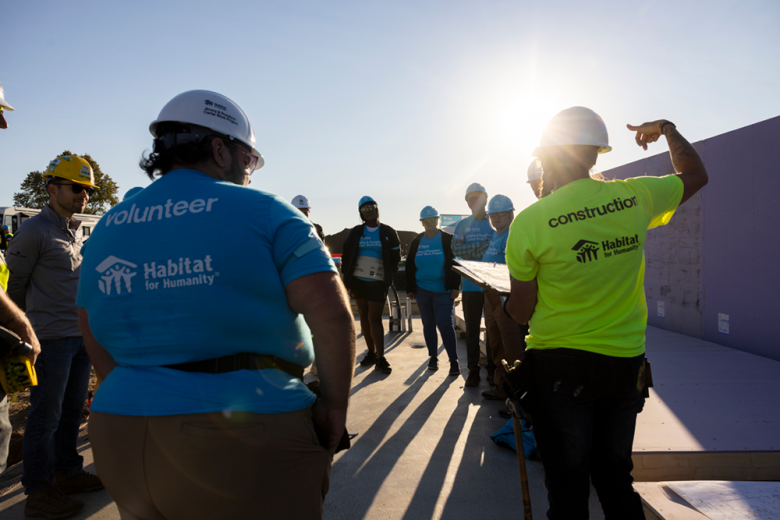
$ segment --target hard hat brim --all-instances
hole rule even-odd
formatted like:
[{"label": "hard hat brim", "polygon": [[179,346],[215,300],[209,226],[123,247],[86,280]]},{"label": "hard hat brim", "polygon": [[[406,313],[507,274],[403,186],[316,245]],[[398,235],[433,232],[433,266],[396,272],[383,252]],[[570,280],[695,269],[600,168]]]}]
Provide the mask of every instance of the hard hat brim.
[{"label": "hard hat brim", "polygon": [[612,149],[612,147],[608,145],[598,145],[575,143],[569,143],[567,144],[560,144],[545,146],[539,146],[535,148],[531,154],[533,156],[539,158],[544,150],[548,148],[563,146],[599,146],[598,154],[609,153]]},{"label": "hard hat brim", "polygon": [[42,174],[43,179],[56,178],[60,178],[72,182],[72,183],[92,188],[96,189],[100,189],[100,187],[91,183],[80,182],[75,180],[57,176],[50,173]]}]

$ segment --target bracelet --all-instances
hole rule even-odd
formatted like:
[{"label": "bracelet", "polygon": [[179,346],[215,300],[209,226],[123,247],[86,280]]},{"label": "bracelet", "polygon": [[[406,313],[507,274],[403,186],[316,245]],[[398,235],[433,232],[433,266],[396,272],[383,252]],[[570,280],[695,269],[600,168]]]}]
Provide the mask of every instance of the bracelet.
[{"label": "bracelet", "polygon": [[660,128],[661,134],[664,134],[664,127],[667,125],[672,125],[676,130],[676,125],[673,123],[669,121],[666,121],[660,125]]}]

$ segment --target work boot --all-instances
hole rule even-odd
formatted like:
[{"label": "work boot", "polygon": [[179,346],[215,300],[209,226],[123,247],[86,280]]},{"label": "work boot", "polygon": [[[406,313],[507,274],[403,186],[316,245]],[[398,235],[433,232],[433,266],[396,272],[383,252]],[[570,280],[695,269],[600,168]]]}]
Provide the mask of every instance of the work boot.
[{"label": "work boot", "polygon": [[370,366],[374,365],[377,361],[377,357],[375,353],[369,351],[360,362],[361,367],[362,366]]},{"label": "work boot", "polygon": [[477,370],[470,370],[466,379],[465,384],[466,387],[473,387],[478,386],[481,379],[478,368]]},{"label": "work boot", "polygon": [[435,357],[431,357],[428,364],[428,370],[434,371],[438,370],[438,359]]},{"label": "work boot", "polygon": [[74,516],[83,509],[86,503],[68,496],[60,490],[56,484],[51,484],[46,488],[30,493],[26,500],[24,512],[27,517],[40,517],[55,520],[66,519]]},{"label": "work boot", "polygon": [[487,372],[487,377],[486,379],[488,383],[491,387],[494,386],[494,378],[496,369],[492,369],[488,369]]},{"label": "work boot", "polygon": [[502,401],[506,400],[497,395],[491,390],[487,390],[489,391],[483,391],[481,395],[484,399],[489,400],[494,400]]},{"label": "work boot", "polygon": [[388,362],[385,357],[382,357],[377,359],[375,367],[375,370],[385,374],[390,374],[392,370]]},{"label": "work boot", "polygon": [[459,362],[456,360],[450,362],[450,370],[448,375],[451,376],[458,376],[462,373],[460,371]]},{"label": "work boot", "polygon": [[77,473],[70,475],[55,474],[55,481],[59,489],[64,493],[69,495],[75,493],[100,491],[105,488],[101,480],[97,475],[87,472],[82,469]]}]

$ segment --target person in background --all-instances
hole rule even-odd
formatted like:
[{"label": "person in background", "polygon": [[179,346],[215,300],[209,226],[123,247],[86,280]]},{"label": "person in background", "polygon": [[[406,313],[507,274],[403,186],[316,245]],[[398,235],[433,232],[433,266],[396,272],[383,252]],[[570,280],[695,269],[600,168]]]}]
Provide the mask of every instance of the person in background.
[{"label": "person in background", "polygon": [[[505,359],[510,367],[517,360],[523,360],[525,348],[525,336],[528,330],[528,325],[521,325],[518,329],[518,324],[504,312],[499,293],[487,288],[484,292],[485,302],[485,323],[496,370],[492,389],[481,393],[484,398],[490,400],[499,400],[504,401],[507,397],[502,387],[506,373],[500,360]],[[491,199],[488,205],[488,211],[489,219],[494,230],[490,245],[482,259],[483,262],[506,264],[506,247],[510,226],[514,218],[514,207],[510,198],[504,195],[498,194]]]},{"label": "person in background", "polygon": [[[104,379],[91,405],[90,434],[96,465],[123,519],[320,518],[329,483],[332,457],[344,435],[354,360],[355,328],[343,287],[322,241],[313,236],[310,222],[286,201],[271,193],[247,188],[254,171],[263,165],[249,119],[236,103],[219,93],[194,89],[169,100],[149,129],[155,139],[152,153],[141,160],[141,168],[155,181],[131,198],[111,208],[95,227],[85,254],[78,299],[80,321],[96,370]],[[318,401],[302,382],[303,370],[317,354],[322,398]],[[235,220],[235,208],[253,208]],[[226,240],[203,242],[206,236],[226,236]],[[135,207],[132,224],[123,219]],[[170,217],[162,218],[167,204]]]},{"label": "person in background", "polygon": [[[644,519],[642,501],[632,486],[632,449],[637,415],[643,407],[645,335],[647,310],[644,288],[644,250],[648,229],[669,223],[676,209],[709,182],[707,172],[698,153],[667,119],[627,127],[636,133],[636,142],[643,148],[665,135],[676,175],[632,178],[607,182],[591,178],[590,172],[600,153],[610,152],[606,125],[596,112],[584,107],[572,107],[554,116],[543,132],[540,146],[532,153],[542,161],[544,191],[549,182],[553,192],[522,211],[513,222],[507,246],[507,262],[512,292],[505,304],[507,312],[519,323],[530,323],[525,364],[528,376],[528,409],[533,419],[535,436],[545,470],[549,504],[548,519],[587,519],[590,483],[594,484],[606,518],[633,520]],[[623,242],[615,252],[609,244]]]},{"label": "person in background", "polygon": [[449,376],[459,376],[460,372],[456,348],[456,338],[452,321],[454,302],[458,295],[461,278],[452,268],[454,264],[454,256],[451,249],[452,235],[439,229],[439,212],[431,206],[427,206],[421,210],[420,219],[425,231],[413,239],[410,245],[405,268],[407,298],[416,299],[423,325],[424,337],[430,358],[428,368],[432,370],[438,370],[438,345],[436,329],[438,328],[450,363]]},{"label": "person in background", "polygon": [[4,256],[7,251],[10,240],[13,236],[9,231],[9,227],[4,224],[2,232],[0,235],[0,249]]},{"label": "person in background", "polygon": [[[455,227],[452,248],[454,256],[468,260],[481,261],[484,254],[488,248],[493,231],[486,214],[486,208],[488,196],[484,187],[478,183],[472,183],[466,190],[465,199],[471,211],[472,215],[460,221]],[[467,362],[469,371],[465,383],[465,387],[474,387],[478,385],[481,379],[479,362],[480,356],[480,348],[479,344],[484,303],[484,295],[481,287],[464,278],[462,282],[464,319],[466,326]],[[493,379],[496,368],[494,364],[488,339],[486,343],[487,369],[487,379],[489,384],[493,385]]]},{"label": "person in background", "polygon": [[[40,353],[40,344],[30,323],[23,313],[10,299],[6,294],[9,271],[2,256],[0,256],[0,289],[0,325],[14,332],[24,341],[33,347],[33,351],[29,354],[30,362],[34,365],[37,357]],[[8,399],[0,386],[0,424],[0,475],[4,472],[7,466],[10,442],[13,431],[9,418],[9,408]]]},{"label": "person in background", "polygon": [[[537,199],[542,198],[542,174],[541,161],[535,158],[529,165],[527,171],[527,182],[532,190]],[[548,182],[548,195],[550,190]]]},{"label": "person in background", "polygon": [[52,518],[68,518],[84,507],[84,502],[65,495],[104,489],[99,477],[83,470],[83,458],[77,448],[79,429],[86,400],[92,366],[79,326],[76,298],[82,264],[80,222],[72,216],[83,212],[95,187],[94,174],[89,162],[79,156],[61,156],[51,161],[44,174],[49,201],[39,214],[23,222],[10,245],[6,258],[11,272],[8,287],[8,295],[27,315],[43,348],[36,365],[38,385],[30,388],[30,408],[23,441],[23,470],[22,483],[26,492],[25,515]]},{"label": "person in background", "polygon": [[374,365],[378,372],[389,374],[392,370],[384,354],[384,332],[382,317],[388,290],[398,269],[400,258],[400,242],[397,232],[390,226],[380,223],[378,205],[372,197],[364,196],[359,201],[359,214],[364,223],[353,228],[344,243],[342,258],[342,272],[344,284],[356,302],[360,318],[362,334],[367,346],[368,352],[360,362],[361,367]]},{"label": "person in background", "polygon": [[1,82],[0,85],[0,129],[7,129],[8,125],[7,121],[4,115],[4,111],[14,111],[15,109],[5,101],[4,95],[4,91]]},{"label": "person in background", "polygon": [[[291,203],[295,207],[301,211],[308,219],[310,214],[311,208],[308,198],[303,195],[298,195],[292,199]],[[324,243],[325,237],[323,229],[321,225],[314,223],[312,223],[319,237]]]}]

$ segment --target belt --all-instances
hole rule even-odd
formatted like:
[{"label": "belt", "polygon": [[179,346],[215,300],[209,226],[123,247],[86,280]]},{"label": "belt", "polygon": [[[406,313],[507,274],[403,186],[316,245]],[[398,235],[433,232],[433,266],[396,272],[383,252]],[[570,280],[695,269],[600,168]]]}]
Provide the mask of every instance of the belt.
[{"label": "belt", "polygon": [[303,381],[304,367],[274,356],[252,353],[238,353],[223,357],[163,366],[166,368],[189,372],[198,372],[214,374],[226,373],[244,369],[256,370],[273,368],[281,370]]}]

